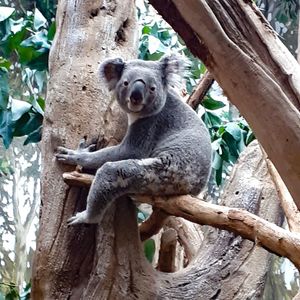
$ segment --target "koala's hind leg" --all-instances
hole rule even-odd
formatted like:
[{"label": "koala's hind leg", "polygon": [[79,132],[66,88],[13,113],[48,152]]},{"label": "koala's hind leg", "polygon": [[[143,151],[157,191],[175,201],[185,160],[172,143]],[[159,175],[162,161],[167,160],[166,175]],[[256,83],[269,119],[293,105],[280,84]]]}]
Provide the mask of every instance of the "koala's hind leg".
[{"label": "koala's hind leg", "polygon": [[147,158],[149,159],[138,160],[132,159],[114,162],[105,163],[97,172],[91,187],[88,197],[86,210],[78,213],[67,221],[69,225],[81,223],[98,223],[105,212],[106,209],[111,202],[122,195],[129,194],[169,195],[176,194],[184,194],[189,192],[185,190],[187,186],[186,182],[182,182],[182,179],[176,168],[172,168],[172,164],[166,164],[163,158]]}]

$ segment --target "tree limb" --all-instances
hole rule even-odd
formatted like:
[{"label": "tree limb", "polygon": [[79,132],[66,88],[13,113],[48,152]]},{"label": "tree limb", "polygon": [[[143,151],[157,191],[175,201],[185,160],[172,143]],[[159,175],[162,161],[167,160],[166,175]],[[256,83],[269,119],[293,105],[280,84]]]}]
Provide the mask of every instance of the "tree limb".
[{"label": "tree limb", "polygon": [[[143,195],[134,197],[140,202],[150,204],[162,210],[168,214],[183,218],[201,225],[208,225],[233,232],[247,239],[252,241],[275,254],[289,258],[295,265],[300,270],[300,258],[298,254],[300,251],[300,236],[284,229],[257,216],[242,209],[230,208],[205,202],[197,198],[188,195],[172,197],[152,197]],[[63,178],[67,184],[79,186],[87,186],[91,184],[93,176],[88,174],[79,174],[74,172],[70,173],[64,173]]]}]

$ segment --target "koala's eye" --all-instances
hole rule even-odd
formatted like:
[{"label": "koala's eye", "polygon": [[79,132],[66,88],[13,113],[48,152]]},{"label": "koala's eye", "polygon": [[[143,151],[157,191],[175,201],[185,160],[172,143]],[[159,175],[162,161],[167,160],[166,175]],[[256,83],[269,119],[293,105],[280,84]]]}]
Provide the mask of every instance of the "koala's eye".
[{"label": "koala's eye", "polygon": [[128,86],[129,85],[128,81],[125,80],[123,83],[124,86]]},{"label": "koala's eye", "polygon": [[154,92],[156,88],[153,86],[149,88],[151,89],[150,90],[153,92]]}]

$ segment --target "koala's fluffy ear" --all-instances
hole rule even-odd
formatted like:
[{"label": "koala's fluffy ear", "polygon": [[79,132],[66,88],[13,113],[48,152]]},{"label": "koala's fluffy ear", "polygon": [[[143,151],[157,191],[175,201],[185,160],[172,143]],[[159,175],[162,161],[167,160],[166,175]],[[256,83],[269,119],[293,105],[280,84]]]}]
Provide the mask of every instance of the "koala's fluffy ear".
[{"label": "koala's fluffy ear", "polygon": [[186,75],[187,71],[188,66],[189,68],[189,63],[187,59],[177,54],[173,54],[169,55],[166,55],[161,58],[159,62],[160,64],[164,84],[179,87],[182,79],[185,75]]},{"label": "koala's fluffy ear", "polygon": [[121,77],[125,64],[125,62],[120,58],[116,58],[114,59],[108,59],[101,63],[99,70],[100,77],[105,79],[104,80],[106,81],[108,88],[110,91],[114,89],[115,88],[117,83]]}]

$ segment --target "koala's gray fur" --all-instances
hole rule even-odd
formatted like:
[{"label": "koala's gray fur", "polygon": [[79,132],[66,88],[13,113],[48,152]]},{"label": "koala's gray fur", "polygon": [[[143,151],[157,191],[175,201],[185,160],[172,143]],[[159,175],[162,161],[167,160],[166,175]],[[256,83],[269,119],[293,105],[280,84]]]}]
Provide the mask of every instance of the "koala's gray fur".
[{"label": "koala's gray fur", "polygon": [[120,145],[110,147],[94,152],[89,152],[89,149],[70,150],[59,146],[56,156],[59,161],[70,164],[79,165],[88,169],[97,169],[96,175],[91,187],[88,197],[86,210],[69,219],[69,224],[86,223],[98,223],[108,205],[117,198],[124,194],[173,195],[188,194],[197,195],[206,184],[210,172],[211,162],[211,150],[210,137],[204,124],[194,111],[182,101],[172,87],[176,82],[176,77],[183,73],[185,67],[183,59],[175,55],[165,56],[158,62],[135,60],[125,62],[121,59],[110,59],[103,62],[100,68],[100,74],[106,82],[109,89],[115,92],[118,103],[128,115],[129,125],[126,135]]}]

